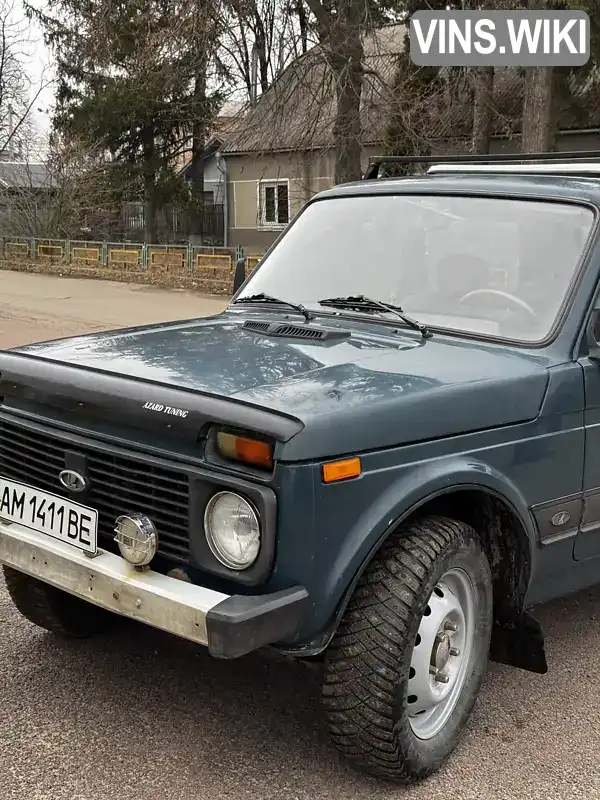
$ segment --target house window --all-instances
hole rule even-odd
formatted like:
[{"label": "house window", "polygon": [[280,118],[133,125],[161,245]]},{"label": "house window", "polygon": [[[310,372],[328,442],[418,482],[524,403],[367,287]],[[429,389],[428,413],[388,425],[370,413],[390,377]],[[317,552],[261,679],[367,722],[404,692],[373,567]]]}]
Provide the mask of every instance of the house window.
[{"label": "house window", "polygon": [[289,221],[289,193],[287,180],[284,182],[277,182],[261,183],[261,189],[260,193],[261,201],[261,220],[264,225],[287,225]]}]

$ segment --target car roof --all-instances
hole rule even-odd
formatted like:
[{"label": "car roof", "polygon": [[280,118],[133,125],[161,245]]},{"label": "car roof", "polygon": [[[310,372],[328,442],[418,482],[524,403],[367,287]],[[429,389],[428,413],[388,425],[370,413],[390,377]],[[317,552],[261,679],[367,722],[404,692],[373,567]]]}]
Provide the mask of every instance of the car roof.
[{"label": "car roof", "polygon": [[591,177],[557,174],[491,173],[438,173],[398,178],[379,178],[338,185],[323,191],[314,196],[313,200],[335,197],[411,194],[453,194],[532,199],[553,199],[588,203],[600,208],[600,175]]}]

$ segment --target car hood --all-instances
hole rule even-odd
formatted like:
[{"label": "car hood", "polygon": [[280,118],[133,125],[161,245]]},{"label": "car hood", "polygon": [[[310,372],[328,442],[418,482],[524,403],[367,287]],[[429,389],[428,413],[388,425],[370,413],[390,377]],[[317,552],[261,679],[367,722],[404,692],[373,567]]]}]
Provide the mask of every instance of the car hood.
[{"label": "car hood", "polygon": [[[303,429],[283,446],[280,456],[286,459],[315,458],[425,440],[535,419],[542,403],[548,375],[544,359],[509,348],[437,335],[427,341],[374,323],[356,322],[349,338],[319,341],[277,337],[242,328],[247,315],[226,313],[213,318],[99,333],[25,346],[12,350],[75,366],[151,381],[164,385],[232,399],[295,417],[303,423]],[[265,321],[271,322],[280,315],[264,314]],[[327,323],[330,328],[343,324],[338,320]]]}]

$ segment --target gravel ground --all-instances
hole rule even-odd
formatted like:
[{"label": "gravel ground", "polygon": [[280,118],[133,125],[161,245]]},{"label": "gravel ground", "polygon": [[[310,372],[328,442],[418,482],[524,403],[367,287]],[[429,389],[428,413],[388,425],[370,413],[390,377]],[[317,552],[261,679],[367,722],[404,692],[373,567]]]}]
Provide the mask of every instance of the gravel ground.
[{"label": "gravel ground", "polygon": [[[300,665],[259,653],[230,663],[211,660],[201,648],[125,620],[109,634],[86,642],[65,643],[27,623],[13,608],[0,578],[0,797],[4,800],[176,800],[222,800],[321,800],[380,798],[487,800],[556,800],[600,797],[600,770],[597,765],[600,742],[600,685],[595,657],[600,641],[600,587],[542,607],[535,612],[547,631],[550,673],[543,677],[492,664],[470,727],[460,747],[441,772],[417,787],[395,787],[358,774],[329,747],[318,716],[319,674]],[[122,285],[0,272],[0,346],[129,323],[217,312],[224,302],[178,292],[166,292]]]}]

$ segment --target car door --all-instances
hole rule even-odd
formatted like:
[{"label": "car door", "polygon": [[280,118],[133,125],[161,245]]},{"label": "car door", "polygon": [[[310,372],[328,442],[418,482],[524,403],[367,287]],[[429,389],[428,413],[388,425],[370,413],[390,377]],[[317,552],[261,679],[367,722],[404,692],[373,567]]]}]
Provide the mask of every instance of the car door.
[{"label": "car door", "polygon": [[[575,542],[574,559],[581,561],[600,556],[600,311],[595,311],[595,317],[591,327],[593,339],[598,346],[598,358],[593,352],[579,359],[584,375],[585,406],[584,413],[585,445],[583,496],[583,513],[579,534]],[[596,299],[596,305],[600,310],[600,299]]]}]

